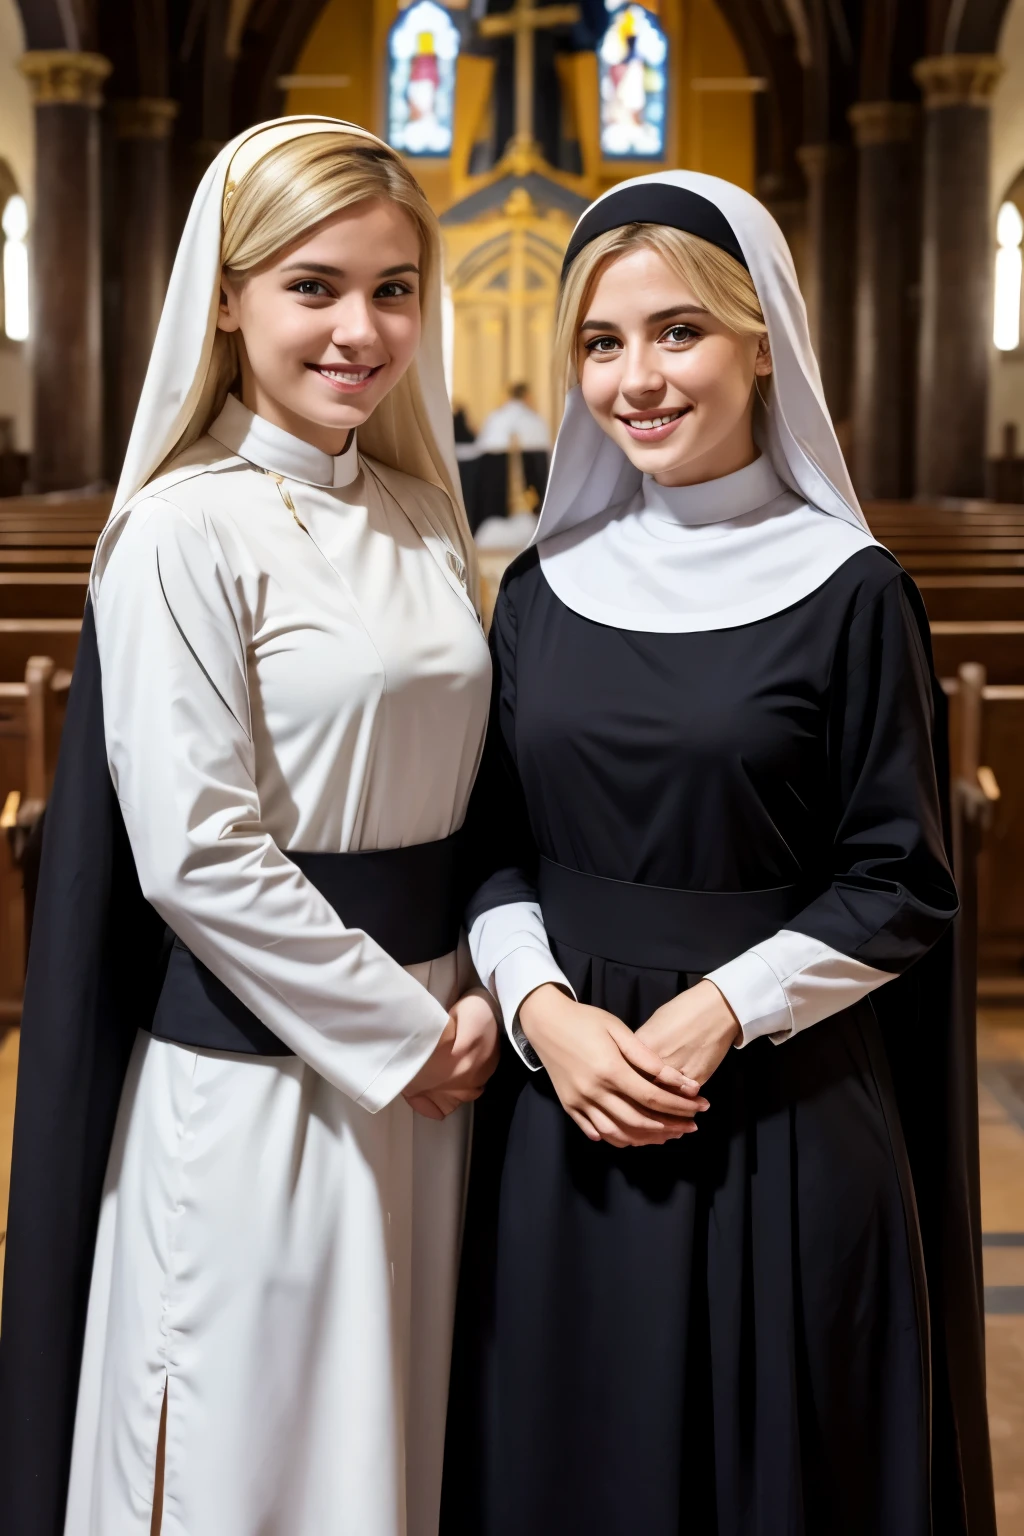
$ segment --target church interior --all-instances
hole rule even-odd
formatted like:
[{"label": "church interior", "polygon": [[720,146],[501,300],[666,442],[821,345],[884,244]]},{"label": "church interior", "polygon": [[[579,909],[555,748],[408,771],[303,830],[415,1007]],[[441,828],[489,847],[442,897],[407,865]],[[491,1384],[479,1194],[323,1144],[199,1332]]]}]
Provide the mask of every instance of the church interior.
[{"label": "church interior", "polygon": [[734,180],[766,203],[788,237],[805,295],[826,397],[869,525],[920,585],[929,616],[937,669],[948,698],[962,984],[978,1010],[982,1188],[991,1429],[1001,1536],[1024,1534],[1024,647],[1024,0],[261,0],[0,0],[0,1279],[24,963],[30,919],[33,836],[47,800],[73,668],[93,546],[112,499],[184,213],[206,165],[247,125],[285,113],[326,114],[370,127],[404,154],[439,217],[444,241],[445,364],[467,504],[479,540],[486,606],[513,551],[528,541],[562,404],[550,373],[554,311],[562,254],[582,208],[621,179],[675,166]]}]

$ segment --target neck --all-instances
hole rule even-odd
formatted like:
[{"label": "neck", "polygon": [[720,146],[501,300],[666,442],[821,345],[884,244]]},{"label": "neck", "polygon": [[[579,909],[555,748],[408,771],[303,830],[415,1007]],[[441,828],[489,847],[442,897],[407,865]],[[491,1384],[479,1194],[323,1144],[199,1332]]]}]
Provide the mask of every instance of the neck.
[{"label": "neck", "polygon": [[243,366],[242,390],[241,395],[242,403],[257,416],[333,458],[344,452],[350,441],[353,428],[329,428],[300,416],[269,396],[261,387],[248,367]]}]

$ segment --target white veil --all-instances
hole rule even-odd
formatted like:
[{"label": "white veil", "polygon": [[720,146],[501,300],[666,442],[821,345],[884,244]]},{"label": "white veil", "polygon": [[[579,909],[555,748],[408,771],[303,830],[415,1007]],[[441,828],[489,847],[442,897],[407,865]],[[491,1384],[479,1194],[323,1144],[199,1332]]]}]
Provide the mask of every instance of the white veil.
[{"label": "white veil", "polygon": [[[214,346],[221,281],[221,245],[225,196],[266,153],[297,136],[334,131],[359,136],[378,146],[383,142],[357,125],[328,117],[292,116],[260,124],[243,132],[220,151],[206,172],[195,195],[178,249],[110,517],[97,549],[95,573],[108,558],[132,499],[163,467],[187,433],[202,402]],[[431,252],[429,287],[423,292],[422,341],[410,368],[359,430],[359,449],[391,467],[419,477],[445,490],[456,511],[455,523],[465,527],[459,476],[454,453],[452,415],[443,373],[440,242]]]},{"label": "white veil", "polygon": [[[672,170],[618,184],[589,207],[580,220],[627,188],[679,188],[699,195],[720,210],[741,248],[764,313],[773,358],[773,381],[767,408],[759,399],[755,404],[754,438],[784,488],[792,493],[787,504],[804,515],[777,516],[770,528],[763,520],[724,522],[718,510],[714,560],[699,571],[704,591],[717,572],[730,595],[728,624],[746,622],[780,610],[811,591],[859,548],[874,543],[856,496],[827,407],[791,253],[779,226],[765,207],[743,189],[718,178],[695,172]],[[569,392],[554,451],[546,493],[533,542],[539,545],[545,575],[559,596],[573,608],[603,622],[619,623],[608,607],[589,602],[578,578],[585,565],[622,558],[625,546],[620,542],[601,553],[587,544],[607,540],[608,521],[599,515],[641,493],[644,477],[593,419],[577,386]],[[686,614],[685,580],[680,586],[678,620],[644,622],[639,604],[640,623],[620,626],[678,630],[720,627],[709,603],[698,613]],[[774,595],[765,572],[774,556],[771,542],[783,540]],[[629,560],[642,559],[642,539],[629,544]],[[642,220],[634,193],[627,222]],[[663,562],[665,548],[651,545],[651,559]],[[653,196],[650,222],[662,222],[654,207],[662,201]],[[690,555],[678,552],[682,574]],[[808,558],[801,563],[800,540]],[[592,531],[580,526],[594,520]]]}]

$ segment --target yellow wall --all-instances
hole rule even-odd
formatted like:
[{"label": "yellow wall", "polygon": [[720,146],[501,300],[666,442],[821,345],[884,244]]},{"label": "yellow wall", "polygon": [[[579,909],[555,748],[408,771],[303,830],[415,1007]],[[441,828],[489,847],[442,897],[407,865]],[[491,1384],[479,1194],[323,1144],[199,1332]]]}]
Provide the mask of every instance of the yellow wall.
[{"label": "yellow wall", "polygon": [[348,75],[351,83],[345,87],[293,89],[286,94],[285,113],[310,113],[341,117],[381,134],[384,127],[386,33],[398,10],[396,0],[328,0],[310,33],[293,73],[297,75]]},{"label": "yellow wall", "polygon": [[736,41],[713,0],[680,0],[682,44],[671,87],[676,94],[678,118],[677,164],[723,177],[754,191],[753,99],[749,92],[716,92],[692,89],[694,79],[734,79],[747,77],[749,72]]},{"label": "yellow wall", "polygon": [[[669,87],[669,122],[667,163],[720,175],[753,190],[754,170],[752,96],[746,92],[710,92],[691,89],[694,78],[737,79],[748,73],[737,43],[713,0],[661,0],[660,19],[670,41],[672,63]],[[348,118],[380,134],[385,127],[386,34],[398,11],[397,0],[328,0],[306,43],[294,72],[301,75],[347,74],[352,80],[348,87],[291,90],[286,97],[286,112],[313,112]],[[562,61],[561,81],[573,99],[566,104],[581,142],[585,166],[584,195],[594,195],[619,179],[659,168],[656,164],[603,161],[597,145],[597,57],[584,55]],[[453,197],[452,177],[462,169],[446,160],[417,161],[415,170],[439,213]]]}]

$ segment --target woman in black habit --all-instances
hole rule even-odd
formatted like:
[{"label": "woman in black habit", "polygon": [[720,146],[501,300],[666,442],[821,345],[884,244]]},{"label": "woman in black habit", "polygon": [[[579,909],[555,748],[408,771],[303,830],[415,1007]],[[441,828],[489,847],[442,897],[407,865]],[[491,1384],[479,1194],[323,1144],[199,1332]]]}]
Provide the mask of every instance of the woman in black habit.
[{"label": "woman in black habit", "polygon": [[748,194],[712,177],[674,172],[617,186],[582,215],[564,265],[556,344],[571,386],[536,541],[507,571],[492,624],[494,691],[488,742],[469,817],[482,858],[469,915],[476,967],[501,1002],[510,1039],[499,1074],[478,1106],[449,1413],[441,1536],[920,1536],[994,1533],[979,1302],[973,1035],[955,1012],[951,933],[958,906],[944,836],[941,694],[933,678],[926,618],[913,582],[868,532],[828,417],[791,256],[774,219]]}]

